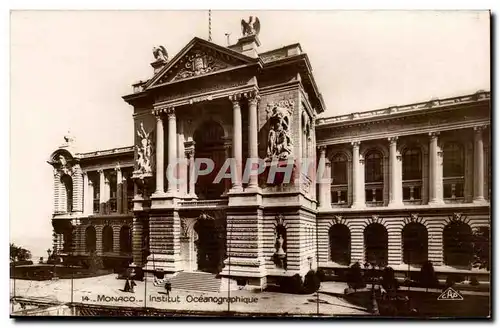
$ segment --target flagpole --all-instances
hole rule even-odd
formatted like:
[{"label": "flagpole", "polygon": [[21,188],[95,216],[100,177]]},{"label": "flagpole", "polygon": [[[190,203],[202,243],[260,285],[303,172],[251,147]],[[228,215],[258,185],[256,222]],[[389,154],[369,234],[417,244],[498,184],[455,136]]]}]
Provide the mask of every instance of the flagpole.
[{"label": "flagpole", "polygon": [[208,41],[212,41],[211,24],[211,10],[209,10],[208,15],[209,13],[208,29]]}]

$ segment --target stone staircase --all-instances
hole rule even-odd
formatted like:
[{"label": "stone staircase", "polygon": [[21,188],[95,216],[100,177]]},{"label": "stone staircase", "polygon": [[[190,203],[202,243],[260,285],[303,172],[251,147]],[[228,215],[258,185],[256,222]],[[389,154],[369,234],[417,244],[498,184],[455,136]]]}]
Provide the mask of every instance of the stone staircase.
[{"label": "stone staircase", "polygon": [[221,284],[221,279],[217,278],[215,274],[206,273],[202,272],[185,272],[181,271],[174,276],[170,280],[173,293],[174,291],[179,289],[184,290],[200,291],[209,292],[219,292]]}]

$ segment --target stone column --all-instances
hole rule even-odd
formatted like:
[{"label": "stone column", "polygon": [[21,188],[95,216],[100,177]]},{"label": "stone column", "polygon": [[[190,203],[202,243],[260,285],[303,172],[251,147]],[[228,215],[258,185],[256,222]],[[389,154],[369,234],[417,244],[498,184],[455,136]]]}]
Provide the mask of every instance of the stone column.
[{"label": "stone column", "polygon": [[352,179],[353,197],[353,201],[351,207],[354,208],[361,208],[365,206],[364,187],[364,172],[362,171],[361,160],[359,150],[360,144],[359,140],[351,143],[353,148],[352,152]]},{"label": "stone column", "polygon": [[[111,194],[109,193],[111,192],[110,187],[110,182],[109,175],[108,177],[105,173],[105,182],[104,195],[105,209],[105,213],[108,214],[110,213],[111,207],[109,203]],[[108,175],[110,174],[108,171]]]},{"label": "stone column", "polygon": [[88,175],[87,171],[82,173],[83,177],[83,186],[84,192],[83,190],[84,198],[83,196],[84,201],[83,208],[83,212],[86,216],[87,215],[91,213],[91,211],[89,207],[89,200],[88,202],[89,197],[92,198],[92,195],[89,194],[89,182]]},{"label": "stone column", "polygon": [[[258,94],[254,93],[248,98],[248,107],[249,111],[248,122],[249,125],[248,130],[248,158],[257,161],[258,155],[258,117],[257,108],[258,102],[260,98]],[[248,189],[252,189],[258,188],[258,174],[252,174],[249,177]],[[257,163],[253,163],[253,165],[257,165]]]},{"label": "stone column", "polygon": [[481,203],[485,202],[484,193],[484,178],[485,174],[484,169],[484,159],[483,130],[487,127],[483,126],[475,126],[474,129],[474,195],[473,202],[477,203]]},{"label": "stone column", "polygon": [[390,175],[389,198],[389,206],[394,207],[398,207],[403,205],[402,194],[402,173],[400,169],[401,163],[401,157],[398,153],[397,148],[397,141],[398,137],[390,137],[388,139],[390,144],[389,148],[390,152],[389,159]]},{"label": "stone column", "polygon": [[122,177],[122,173],[121,168],[118,164],[115,168],[117,178],[116,179],[116,185],[117,183],[116,189],[117,193],[116,200],[116,209],[119,214],[123,213],[123,192]]},{"label": "stone column", "polygon": [[[231,152],[232,148],[231,144],[232,144],[230,139],[226,139],[224,144],[225,154],[225,160],[232,158],[231,157]],[[225,197],[230,190],[231,188],[231,181],[228,179],[224,179],[224,182],[225,190],[223,194]]]},{"label": "stone column", "polygon": [[331,208],[331,202],[332,201],[328,202],[328,195],[331,191],[331,181],[326,182],[329,176],[327,171],[326,154],[326,146],[319,146],[320,155],[319,164],[321,170],[317,170],[323,174],[317,177],[319,185],[318,186],[319,192],[318,197],[320,208],[323,209]]},{"label": "stone column", "polygon": [[438,140],[439,132],[432,132],[428,134],[430,138],[429,149],[429,204],[434,205],[444,204],[443,198],[442,161],[442,152],[438,144]]},{"label": "stone column", "polygon": [[189,148],[186,149],[186,155],[188,159],[188,165],[189,175],[188,179],[189,183],[188,194],[188,198],[193,199],[197,199],[197,196],[195,190],[195,172],[194,151],[194,143],[193,141],[193,146]]},{"label": "stone column", "polygon": [[104,214],[105,212],[105,205],[106,201],[105,194],[105,177],[103,169],[99,169],[98,171],[99,175],[99,212],[100,214]]},{"label": "stone column", "polygon": [[163,119],[160,113],[156,113],[156,186],[155,195],[160,195],[164,194],[164,134]]},{"label": "stone column", "polygon": [[[169,165],[173,165],[176,163],[177,151],[177,128],[175,110],[174,108],[170,108],[167,110],[168,120],[168,158],[167,169]],[[167,181],[168,185],[167,190],[168,195],[173,196],[177,194],[177,184],[173,181]]]},{"label": "stone column", "polygon": [[242,191],[242,183],[241,179],[242,167],[242,120],[240,104],[240,95],[234,95],[229,97],[232,102],[233,108],[233,158],[235,161],[236,167],[235,178],[232,182],[232,190],[236,192]]},{"label": "stone column", "polygon": [[177,147],[178,154],[178,158],[183,160],[177,167],[176,173],[178,177],[181,181],[178,185],[179,196],[183,198],[187,196],[187,192],[188,182],[187,177],[188,173],[187,164],[187,157],[185,151],[184,123],[185,121],[179,120],[178,132],[177,136],[178,142],[178,149]]},{"label": "stone column", "polygon": [[94,188],[94,184],[92,180],[90,179],[88,179],[88,183],[87,188],[88,192],[87,193],[87,202],[88,214],[93,214],[94,212]]},{"label": "stone column", "polygon": [[128,188],[127,179],[128,173],[126,172],[122,172],[122,182],[121,186],[122,190],[121,196],[122,194],[122,207],[123,213],[128,213]]}]

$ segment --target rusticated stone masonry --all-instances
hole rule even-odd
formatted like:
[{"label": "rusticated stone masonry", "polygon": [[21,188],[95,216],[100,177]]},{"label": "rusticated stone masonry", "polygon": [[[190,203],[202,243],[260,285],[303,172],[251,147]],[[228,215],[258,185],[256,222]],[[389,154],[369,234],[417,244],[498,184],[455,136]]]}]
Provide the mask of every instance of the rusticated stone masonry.
[{"label": "rusticated stone masonry", "polygon": [[161,269],[166,272],[170,272],[177,271],[180,261],[180,242],[179,237],[181,232],[180,219],[177,211],[172,211],[169,216],[152,216],[149,220],[149,245],[151,254],[148,259],[146,270],[157,270]]}]

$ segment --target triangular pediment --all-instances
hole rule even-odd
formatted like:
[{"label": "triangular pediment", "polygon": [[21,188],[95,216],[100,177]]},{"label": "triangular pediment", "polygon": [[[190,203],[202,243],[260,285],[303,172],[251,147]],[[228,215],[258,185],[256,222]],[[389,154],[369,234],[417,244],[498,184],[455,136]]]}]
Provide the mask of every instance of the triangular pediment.
[{"label": "triangular pediment", "polygon": [[145,85],[145,89],[164,84],[197,77],[233,68],[255,63],[258,60],[241,54],[235,51],[198,38],[195,38],[185,47],[169,62]]}]

